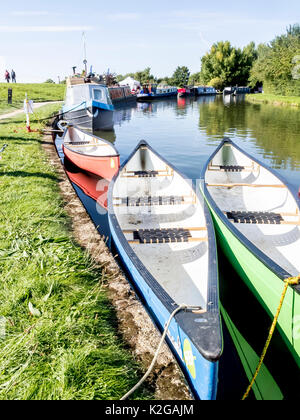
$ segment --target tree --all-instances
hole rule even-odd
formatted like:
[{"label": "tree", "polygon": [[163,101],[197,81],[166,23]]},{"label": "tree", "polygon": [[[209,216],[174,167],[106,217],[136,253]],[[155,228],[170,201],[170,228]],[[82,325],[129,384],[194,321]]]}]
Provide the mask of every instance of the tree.
[{"label": "tree", "polygon": [[222,90],[224,87],[226,83],[225,83],[223,79],[219,77],[216,77],[212,79],[208,84],[208,85],[213,87],[217,90]]},{"label": "tree", "polygon": [[54,84],[56,83],[51,79],[47,79],[45,82],[45,83]]},{"label": "tree", "polygon": [[257,55],[254,43],[251,43],[242,50],[240,48],[236,48],[231,45],[229,41],[222,41],[214,44],[206,55],[202,57],[201,64],[200,81],[204,84],[211,84],[218,78],[218,82],[223,81],[221,88],[222,89],[227,85],[247,85],[250,74],[250,70],[254,61],[257,57]]},{"label": "tree", "polygon": [[300,29],[299,24],[288,27],[285,34],[278,36],[268,44],[261,44],[258,48],[258,58],[252,67],[250,75],[251,83],[254,84],[259,81],[263,82],[265,92],[282,95],[300,95],[300,78],[299,74],[300,50]]},{"label": "tree", "polygon": [[189,80],[190,75],[190,71],[189,70],[186,66],[181,66],[183,67],[177,67],[172,77],[172,81],[174,85],[181,88],[187,85]]},{"label": "tree", "polygon": [[191,74],[189,78],[189,82],[187,82],[191,85],[195,85],[194,86],[200,83],[200,72],[196,72],[198,73]]},{"label": "tree", "polygon": [[138,80],[141,84],[154,83],[156,82],[156,80],[154,76],[150,73],[151,69],[152,68],[148,67],[142,71],[139,71],[134,74],[134,79]]}]

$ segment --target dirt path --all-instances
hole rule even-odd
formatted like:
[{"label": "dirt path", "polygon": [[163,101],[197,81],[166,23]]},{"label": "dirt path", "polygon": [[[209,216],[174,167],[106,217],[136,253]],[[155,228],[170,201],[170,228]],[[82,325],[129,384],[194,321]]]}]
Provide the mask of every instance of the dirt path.
[{"label": "dirt path", "polygon": [[[6,114],[0,115],[0,120],[8,119],[20,114],[24,113],[24,112],[23,108]],[[62,103],[61,101],[55,101],[51,102],[48,102],[34,103],[34,107],[33,105],[34,110],[44,106],[46,105]]]},{"label": "dirt path", "polygon": [[[72,229],[77,242],[86,249],[108,279],[106,286],[109,298],[115,308],[119,323],[119,330],[124,339],[128,344],[135,357],[142,365],[146,371],[152,360],[161,337],[143,306],[130,287],[128,282],[105,243],[99,234],[74,190],[68,179],[57,155],[55,147],[50,136],[44,136],[43,146],[49,158],[50,162],[54,167],[60,178],[59,186],[65,203],[65,208],[72,220]],[[151,386],[155,389],[155,399],[160,400],[192,400],[188,387],[175,359],[165,343],[150,379]]]}]

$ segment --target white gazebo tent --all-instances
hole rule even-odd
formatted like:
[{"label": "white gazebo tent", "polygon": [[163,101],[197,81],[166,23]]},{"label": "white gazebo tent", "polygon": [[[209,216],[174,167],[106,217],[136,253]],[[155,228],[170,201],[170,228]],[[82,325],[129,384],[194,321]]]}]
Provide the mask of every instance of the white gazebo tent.
[{"label": "white gazebo tent", "polygon": [[122,81],[119,82],[119,85],[122,86],[130,86],[131,90],[136,90],[136,89],[141,87],[141,86],[140,82],[135,80],[131,77],[128,77]]}]

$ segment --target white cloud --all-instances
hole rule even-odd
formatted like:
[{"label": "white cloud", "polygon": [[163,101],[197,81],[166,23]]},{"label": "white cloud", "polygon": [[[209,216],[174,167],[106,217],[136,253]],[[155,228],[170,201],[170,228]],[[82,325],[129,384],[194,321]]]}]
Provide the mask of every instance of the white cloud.
[{"label": "white cloud", "polygon": [[11,33],[38,32],[78,32],[89,31],[93,30],[93,27],[89,26],[0,26],[0,32],[4,33]]},{"label": "white cloud", "polygon": [[107,15],[107,18],[112,21],[121,21],[136,20],[140,18],[140,14],[138,13],[119,13],[115,14],[111,14]]},{"label": "white cloud", "polygon": [[47,11],[15,11],[11,12],[11,15],[16,16],[45,16],[49,15],[49,12]]}]

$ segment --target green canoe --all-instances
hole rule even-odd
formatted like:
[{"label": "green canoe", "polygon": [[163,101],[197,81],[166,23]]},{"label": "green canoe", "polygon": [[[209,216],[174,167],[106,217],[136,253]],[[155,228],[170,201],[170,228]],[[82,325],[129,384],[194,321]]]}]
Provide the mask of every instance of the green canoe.
[{"label": "green canoe", "polygon": [[[280,176],[271,169],[249,155],[241,149],[229,139],[225,138],[208,161],[203,170],[201,178],[200,187],[212,214],[219,244],[237,272],[263,306],[272,319],[276,314],[283,291],[286,279],[299,276],[300,270],[300,219],[299,200]],[[277,327],[299,368],[300,366],[300,285],[289,286],[278,321]]]}]

